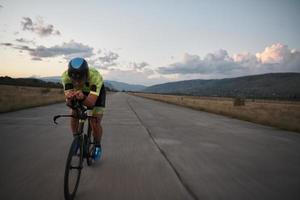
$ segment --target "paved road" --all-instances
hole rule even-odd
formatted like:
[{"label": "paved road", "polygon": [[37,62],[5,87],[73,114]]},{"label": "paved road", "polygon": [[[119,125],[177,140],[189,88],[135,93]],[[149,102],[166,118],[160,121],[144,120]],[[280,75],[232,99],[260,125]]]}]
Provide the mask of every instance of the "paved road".
[{"label": "paved road", "polygon": [[[105,134],[103,138],[104,155],[102,161],[91,167],[85,167],[82,173],[82,177],[76,199],[80,200],[87,199],[120,199],[124,200],[159,199],[163,200],[190,199],[281,199],[300,199],[300,135],[298,134],[229,118],[128,95],[121,93],[117,93],[109,96],[103,124]],[[68,112],[63,103],[49,106],[24,110],[0,115],[0,153],[1,157],[0,170],[0,199],[46,199],[63,199],[63,177],[65,160],[72,137],[69,133],[68,120],[61,120],[59,125],[52,124],[52,115]]]}]

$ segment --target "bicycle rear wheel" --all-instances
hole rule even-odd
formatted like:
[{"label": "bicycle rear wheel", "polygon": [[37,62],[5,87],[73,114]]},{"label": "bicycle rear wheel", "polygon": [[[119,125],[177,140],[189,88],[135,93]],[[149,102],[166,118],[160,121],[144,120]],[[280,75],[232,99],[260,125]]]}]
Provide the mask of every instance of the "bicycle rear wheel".
[{"label": "bicycle rear wheel", "polygon": [[71,145],[67,159],[66,166],[65,166],[64,187],[64,195],[66,200],[73,200],[75,196],[79,183],[81,172],[81,171],[83,164],[83,145],[81,137],[75,137]]}]

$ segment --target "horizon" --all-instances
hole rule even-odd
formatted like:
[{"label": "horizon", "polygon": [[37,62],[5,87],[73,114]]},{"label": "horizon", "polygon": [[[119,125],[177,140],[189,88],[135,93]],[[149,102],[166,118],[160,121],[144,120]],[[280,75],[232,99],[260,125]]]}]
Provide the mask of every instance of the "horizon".
[{"label": "horizon", "polygon": [[[198,80],[208,80],[206,81],[212,80],[216,80],[231,79],[247,77],[254,76],[260,76],[274,74],[300,74],[300,72],[272,72],[270,73],[255,74],[249,75],[245,75],[233,77],[228,78],[224,78],[206,79],[190,79],[174,81],[159,83],[160,84],[147,85],[132,83],[130,83],[122,81],[118,81],[109,79],[105,79],[104,81],[109,81],[109,82],[113,81],[114,82],[118,82],[123,84],[134,85],[140,86],[149,87],[157,85],[172,83],[179,82],[189,81]],[[58,76],[54,76],[38,77],[33,76],[29,77],[18,77],[4,76],[0,76],[1,77],[19,78],[25,78],[23,79],[30,78],[37,79],[45,81],[44,79],[59,78],[59,79],[62,77]]]},{"label": "horizon", "polygon": [[[112,1],[108,2],[98,1],[92,1],[88,3],[48,1],[39,2],[29,1],[24,2],[12,1],[4,1],[0,3],[0,53],[4,59],[0,69],[0,76],[21,77],[31,77],[59,76],[65,69],[70,58],[80,56],[86,58],[89,64],[99,70],[105,79],[147,86],[176,81],[199,79],[207,80],[229,78],[259,74],[287,72],[300,72],[300,42],[299,38],[300,30],[298,23],[300,19],[300,2],[295,0],[283,1],[241,1],[237,2],[232,0],[222,1],[204,1],[200,2],[191,0],[186,2],[156,1]],[[78,16],[82,9],[86,11],[83,16]]]}]

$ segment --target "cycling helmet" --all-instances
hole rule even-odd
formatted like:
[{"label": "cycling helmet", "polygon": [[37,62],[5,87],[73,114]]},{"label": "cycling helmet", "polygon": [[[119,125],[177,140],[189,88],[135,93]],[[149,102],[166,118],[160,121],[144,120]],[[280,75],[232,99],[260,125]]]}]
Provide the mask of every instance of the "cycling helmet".
[{"label": "cycling helmet", "polygon": [[88,72],[88,65],[85,59],[77,57],[78,58],[74,58],[69,62],[68,67],[68,74],[71,79],[76,80],[86,80]]}]

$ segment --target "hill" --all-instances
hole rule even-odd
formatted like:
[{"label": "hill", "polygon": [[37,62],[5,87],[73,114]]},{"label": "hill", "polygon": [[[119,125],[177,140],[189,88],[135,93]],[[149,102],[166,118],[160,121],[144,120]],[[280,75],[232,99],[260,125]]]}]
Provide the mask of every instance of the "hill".
[{"label": "hill", "polygon": [[[105,80],[105,86],[113,90],[124,91],[140,91],[146,88],[146,86],[140,85],[130,84],[122,82],[115,81],[109,80]],[[53,82],[59,82],[61,81],[61,77],[59,76],[53,76],[51,77],[44,77],[40,78],[41,80]]]},{"label": "hill", "polygon": [[0,77],[0,84],[3,85],[9,85],[22,86],[39,87],[57,88],[62,88],[62,86],[60,83],[56,82],[49,82],[34,78],[13,78],[6,76],[2,77]]},{"label": "hill", "polygon": [[[23,86],[38,87],[57,88],[61,88],[63,87],[61,83],[60,82],[60,77],[52,77],[38,78],[40,79],[34,78],[13,78],[6,76],[4,77],[0,77],[0,85],[6,85]],[[116,89],[109,83],[105,83],[105,87],[107,91],[116,91]]]},{"label": "hill", "polygon": [[204,96],[231,97],[259,98],[272,99],[277,99],[300,100],[300,73],[269,73],[271,74],[266,74],[247,76],[242,77],[221,79],[203,80],[200,79],[183,81],[173,82],[151,86],[143,90],[143,92],[155,93],[187,95]]},{"label": "hill", "polygon": [[108,81],[105,81],[105,83],[109,83],[110,84],[116,89],[120,91],[140,91],[146,88],[147,87],[143,85],[131,84],[126,83],[122,82],[114,81],[110,80],[106,80]]}]

